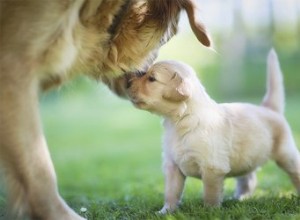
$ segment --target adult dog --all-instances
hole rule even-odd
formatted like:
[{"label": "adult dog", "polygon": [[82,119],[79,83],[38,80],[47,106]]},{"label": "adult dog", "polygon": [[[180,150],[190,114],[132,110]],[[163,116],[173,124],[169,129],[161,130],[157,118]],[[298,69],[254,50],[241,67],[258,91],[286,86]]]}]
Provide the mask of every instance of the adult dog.
[{"label": "adult dog", "polygon": [[11,213],[14,213],[11,218],[22,218],[27,215],[32,219],[57,219],[83,219],[70,209],[59,195],[56,182],[56,177],[42,129],[38,111],[38,95],[40,91],[59,84],[73,76],[79,73],[84,73],[97,80],[102,80],[119,95],[123,95],[123,90],[126,85],[126,77],[122,77],[128,72],[134,72],[144,68],[153,61],[160,46],[169,40],[176,32],[179,14],[182,9],[187,12],[191,28],[201,43],[206,46],[210,46],[210,41],[202,24],[197,18],[196,0],[48,0],[0,0],[0,25],[1,31],[0,56],[0,159],[6,182]]}]

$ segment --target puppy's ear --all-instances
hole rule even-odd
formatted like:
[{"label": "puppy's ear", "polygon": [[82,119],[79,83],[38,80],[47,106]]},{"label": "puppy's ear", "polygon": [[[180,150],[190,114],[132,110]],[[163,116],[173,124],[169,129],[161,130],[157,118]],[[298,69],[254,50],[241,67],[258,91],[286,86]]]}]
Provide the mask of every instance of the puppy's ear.
[{"label": "puppy's ear", "polygon": [[177,73],[175,73],[170,82],[171,86],[169,87],[163,92],[162,97],[167,100],[174,102],[178,102],[183,101],[190,97],[191,93],[191,90],[188,82],[180,77]]},{"label": "puppy's ear", "polygon": [[199,12],[199,8],[197,8],[197,1],[199,0],[184,0],[183,2],[183,6],[185,9],[187,13],[190,25],[194,33],[199,41],[204,45],[208,47],[211,45],[211,42],[208,34],[204,25],[200,20],[199,16],[197,16]]}]

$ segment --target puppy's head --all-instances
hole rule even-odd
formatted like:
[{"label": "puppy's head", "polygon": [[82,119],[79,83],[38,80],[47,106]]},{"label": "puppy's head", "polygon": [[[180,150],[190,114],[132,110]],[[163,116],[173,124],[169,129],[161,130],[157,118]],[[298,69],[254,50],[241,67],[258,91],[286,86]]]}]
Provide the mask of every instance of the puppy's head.
[{"label": "puppy's head", "polygon": [[167,116],[174,113],[186,103],[192,96],[194,88],[192,81],[194,80],[195,76],[194,71],[188,66],[182,63],[173,61],[162,61],[164,62],[159,62],[150,67],[144,75],[135,77],[131,81],[128,90],[128,94],[133,104],[138,108],[150,111],[160,115]]}]

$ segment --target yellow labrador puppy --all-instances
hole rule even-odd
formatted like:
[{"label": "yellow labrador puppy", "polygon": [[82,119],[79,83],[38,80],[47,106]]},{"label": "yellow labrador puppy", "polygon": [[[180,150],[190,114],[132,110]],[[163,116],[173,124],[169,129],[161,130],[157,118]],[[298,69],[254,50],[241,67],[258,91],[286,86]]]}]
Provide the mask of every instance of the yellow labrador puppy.
[{"label": "yellow labrador puppy", "polygon": [[185,10],[188,14],[190,25],[196,36],[202,44],[209,46],[210,42],[203,25],[198,18],[199,4],[198,0],[0,0],[0,162],[3,169],[8,193],[9,212],[15,213],[8,218],[14,219],[18,218],[23,219],[27,216],[32,219],[67,220],[83,219],[68,207],[58,193],[54,168],[51,160],[43,133],[39,115],[38,102],[39,92],[59,84],[77,74],[85,74],[93,79],[105,82],[108,86],[118,94],[122,96],[126,85],[126,73],[143,69],[152,63],[160,46],[168,41],[176,32],[180,11]]},{"label": "yellow labrador puppy", "polygon": [[223,182],[225,177],[237,177],[237,187],[235,193],[236,198],[241,199],[251,194],[255,188],[256,182],[255,169],[265,163],[268,159],[272,159],[289,174],[296,188],[300,194],[300,156],[296,146],[289,126],[283,114],[284,108],[284,91],[281,71],[276,53],[271,51],[268,58],[268,73],[267,92],[261,106],[244,103],[219,104],[209,97],[192,68],[182,63],[173,61],[165,61],[156,63],[141,77],[133,80],[129,89],[129,96],[136,107],[164,116],[164,126],[165,130],[163,151],[164,155],[165,190],[165,203],[160,213],[173,212],[180,202],[186,176],[202,178],[204,186],[204,202],[208,205],[219,206],[222,200]]}]

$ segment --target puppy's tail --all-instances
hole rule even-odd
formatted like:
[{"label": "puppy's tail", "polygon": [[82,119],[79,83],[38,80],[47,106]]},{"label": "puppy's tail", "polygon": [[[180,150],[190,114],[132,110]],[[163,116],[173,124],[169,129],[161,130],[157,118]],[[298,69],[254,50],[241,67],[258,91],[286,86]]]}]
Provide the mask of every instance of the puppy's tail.
[{"label": "puppy's tail", "polygon": [[267,63],[267,91],[263,100],[262,105],[275,111],[282,114],[284,113],[285,101],[284,89],[282,72],[281,71],[280,66],[277,55],[274,49],[271,49],[268,56]]}]

